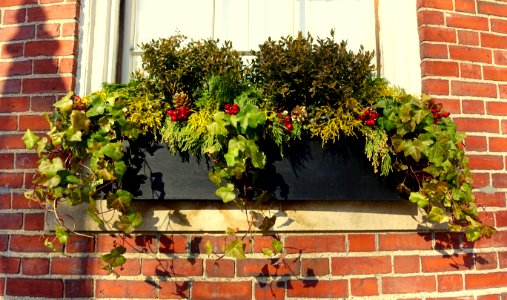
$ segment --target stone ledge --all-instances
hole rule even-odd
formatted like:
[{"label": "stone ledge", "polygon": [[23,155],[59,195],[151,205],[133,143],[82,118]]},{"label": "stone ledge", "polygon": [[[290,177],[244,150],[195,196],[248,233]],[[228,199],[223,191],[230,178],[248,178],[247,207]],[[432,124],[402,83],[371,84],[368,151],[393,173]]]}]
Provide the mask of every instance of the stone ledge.
[{"label": "stone ledge", "polygon": [[[425,221],[424,216],[414,203],[407,201],[400,200],[396,201],[277,201],[261,208],[266,215],[277,215],[277,220],[272,229],[275,232],[332,232],[341,231],[345,232],[386,231],[415,231],[444,230],[448,227],[444,224],[432,224]],[[227,227],[237,228],[241,231],[247,230],[247,223],[244,211],[231,204],[225,204],[220,201],[145,201],[135,200],[132,207],[143,214],[143,224],[134,232],[218,232],[223,233]],[[102,227],[95,223],[86,213],[86,206],[74,207],[65,204],[59,206],[59,214],[72,228],[72,219],[75,223],[76,230],[82,232],[92,232],[101,231],[118,232],[117,228]],[[53,214],[46,214],[46,230],[54,230],[54,218]],[[104,214],[104,218],[112,224],[118,218],[112,212]],[[102,211],[106,211],[105,200],[96,202]]]}]

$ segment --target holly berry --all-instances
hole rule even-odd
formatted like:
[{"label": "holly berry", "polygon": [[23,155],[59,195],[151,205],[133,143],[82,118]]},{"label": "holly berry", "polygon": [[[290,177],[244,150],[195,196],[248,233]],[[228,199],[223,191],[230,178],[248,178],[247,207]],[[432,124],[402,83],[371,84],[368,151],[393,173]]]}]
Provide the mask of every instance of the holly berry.
[{"label": "holly berry", "polygon": [[364,124],[368,126],[374,126],[379,116],[379,115],[375,110],[367,108],[363,113],[363,114],[358,117],[359,120],[364,121]]},{"label": "holly berry", "polygon": [[437,124],[439,119],[440,120],[443,117],[449,117],[450,115],[450,113],[449,112],[445,112],[441,113],[441,106],[440,106],[435,105],[430,108],[431,113],[433,114],[434,124]]},{"label": "holly berry", "polygon": [[286,132],[290,133],[293,129],[292,119],[290,115],[289,115],[287,111],[282,112],[284,113],[279,113],[278,116],[280,119],[279,118],[279,123],[285,125],[285,128]]},{"label": "holly berry", "polygon": [[238,104],[232,104],[234,105],[226,104],[225,103],[224,108],[225,112],[230,115],[235,115],[239,113],[240,112],[240,108],[239,108]]},{"label": "holly berry", "polygon": [[167,113],[171,118],[171,121],[175,122],[176,121],[184,121],[188,120],[189,115],[190,117],[191,111],[186,107],[180,107],[180,108],[172,110],[168,110]]}]

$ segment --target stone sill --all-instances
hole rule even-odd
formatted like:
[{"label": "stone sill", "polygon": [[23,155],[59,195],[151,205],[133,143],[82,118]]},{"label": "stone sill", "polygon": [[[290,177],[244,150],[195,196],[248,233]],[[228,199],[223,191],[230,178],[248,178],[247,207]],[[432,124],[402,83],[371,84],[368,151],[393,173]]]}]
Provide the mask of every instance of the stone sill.
[{"label": "stone sill", "polygon": [[[272,229],[273,232],[344,232],[417,231],[444,230],[448,227],[444,224],[432,224],[424,221],[424,216],[415,204],[405,200],[387,201],[331,201],[277,201],[261,208],[265,215],[277,215],[277,220]],[[132,207],[143,214],[143,224],[134,232],[194,232],[223,233],[227,227],[237,228],[241,231],[246,231],[248,227],[244,211],[232,204],[225,204],[220,201],[161,201],[151,200],[147,201],[135,200]],[[117,232],[118,230],[110,226],[101,227],[92,220],[86,213],[86,205],[74,207],[65,204],[59,206],[59,214],[66,222],[71,229],[74,221],[76,230],[82,232]],[[46,214],[46,230],[54,230],[54,218],[53,214]],[[113,213],[108,213],[103,216],[112,225],[118,216]],[[105,201],[101,200],[97,205],[105,212]]]}]

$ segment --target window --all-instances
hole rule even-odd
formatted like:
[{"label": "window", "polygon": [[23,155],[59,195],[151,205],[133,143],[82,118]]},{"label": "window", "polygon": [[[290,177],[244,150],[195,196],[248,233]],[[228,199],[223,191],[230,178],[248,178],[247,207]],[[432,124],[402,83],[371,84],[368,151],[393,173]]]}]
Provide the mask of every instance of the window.
[{"label": "window", "polygon": [[375,63],[380,66],[379,73],[393,83],[413,93],[420,93],[421,86],[419,48],[415,1],[397,0],[170,0],[113,0],[109,1],[83,0],[81,4],[80,35],[81,46],[80,50],[77,92],[86,93],[99,89],[102,82],[127,81],[130,73],[140,66],[140,54],[138,44],[179,32],[193,39],[206,38],[218,38],[222,40],[231,40],[235,48],[246,53],[270,36],[275,39],[290,34],[294,35],[300,32],[309,32],[314,36],[328,37],[332,28],[335,32],[335,39],[347,39],[350,49],[357,50],[361,44],[368,50],[375,50],[377,54]]}]

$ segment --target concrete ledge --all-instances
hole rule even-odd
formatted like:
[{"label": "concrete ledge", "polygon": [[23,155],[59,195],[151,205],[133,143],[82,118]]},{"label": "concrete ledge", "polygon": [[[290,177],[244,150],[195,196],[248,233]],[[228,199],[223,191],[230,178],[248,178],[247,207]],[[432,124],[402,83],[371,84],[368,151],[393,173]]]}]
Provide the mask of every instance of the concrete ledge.
[{"label": "concrete ledge", "polygon": [[[276,232],[308,232],[401,231],[413,231],[446,230],[446,224],[432,224],[425,221],[423,215],[414,203],[407,201],[399,200],[397,201],[275,201],[254,211],[261,211],[266,215],[277,215],[277,220],[272,230]],[[225,204],[220,201],[141,201],[135,200],[132,206],[143,214],[143,224],[135,232],[224,232],[227,227],[237,228],[241,231],[247,230],[246,212],[231,204]],[[85,232],[108,231],[114,232],[119,231],[111,226],[118,216],[110,212],[104,214],[104,218],[110,225],[102,228],[87,215],[85,205],[74,207],[64,204],[59,206],[59,215],[72,228],[74,222],[77,231]],[[46,229],[53,230],[54,226],[54,217],[51,213],[46,215]],[[104,201],[98,201],[99,211],[107,211]]]}]

